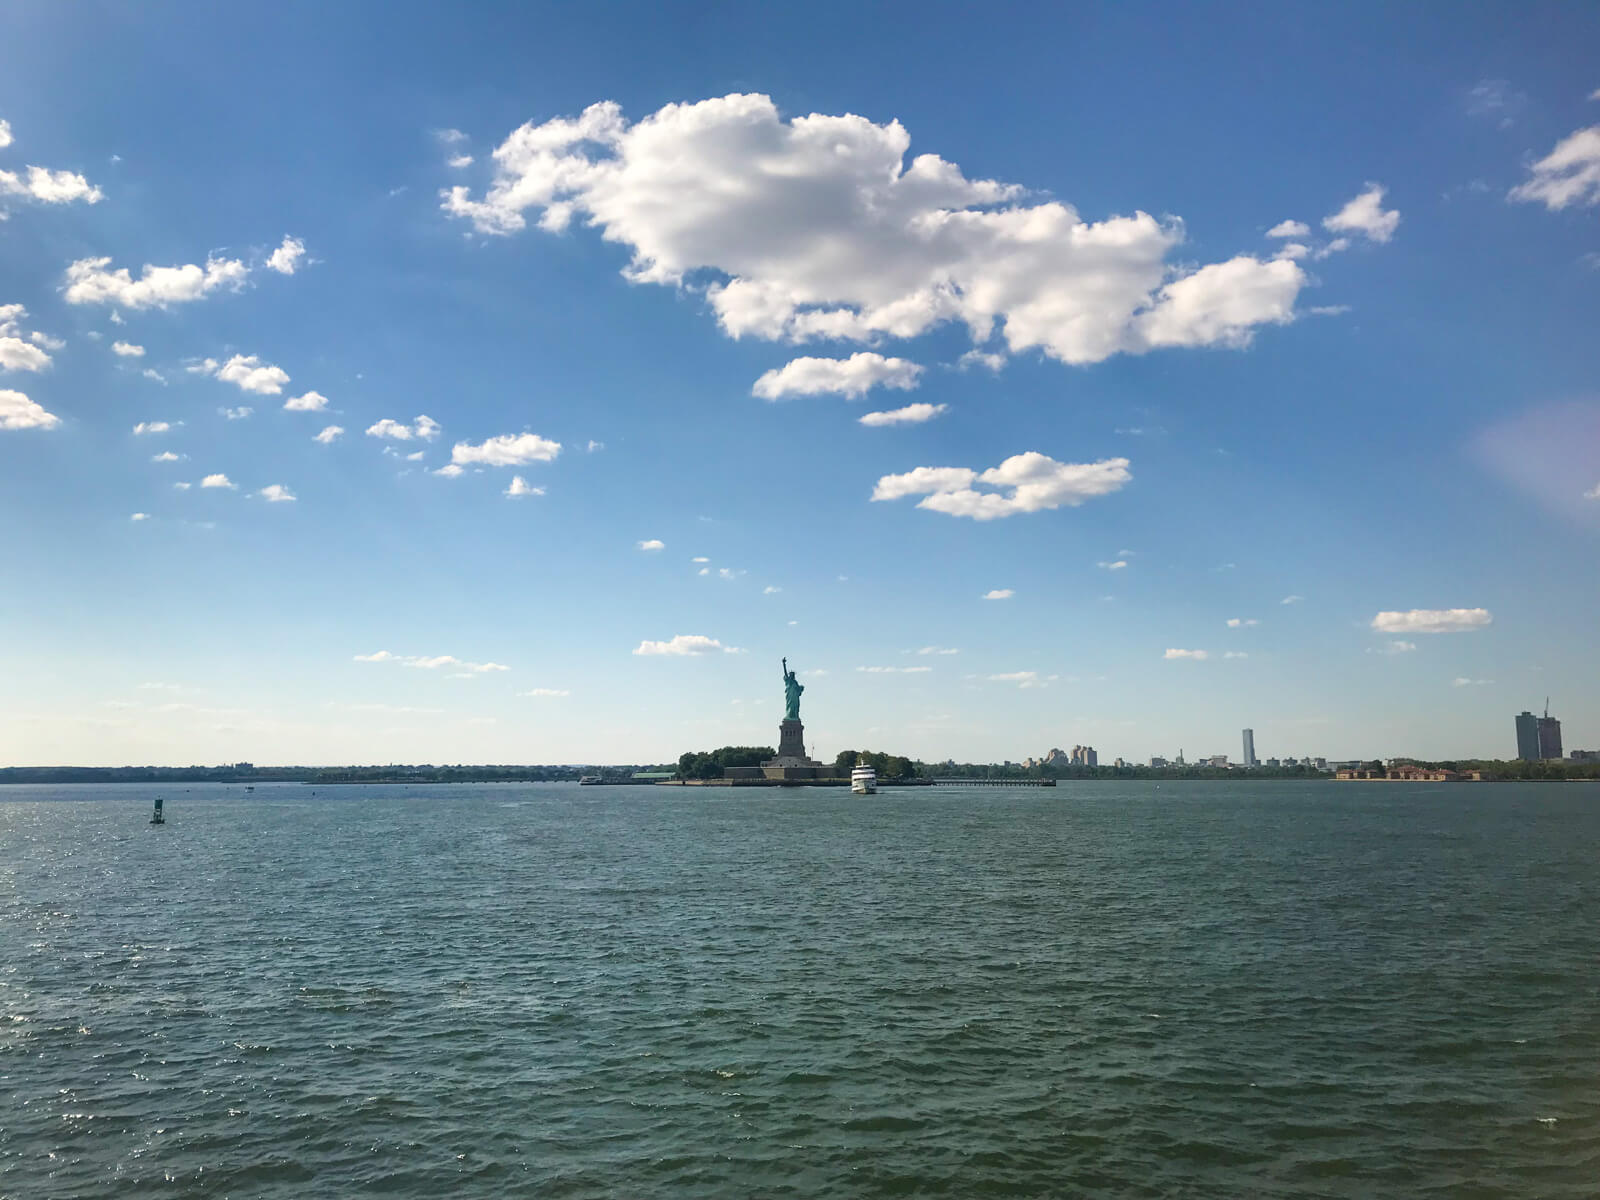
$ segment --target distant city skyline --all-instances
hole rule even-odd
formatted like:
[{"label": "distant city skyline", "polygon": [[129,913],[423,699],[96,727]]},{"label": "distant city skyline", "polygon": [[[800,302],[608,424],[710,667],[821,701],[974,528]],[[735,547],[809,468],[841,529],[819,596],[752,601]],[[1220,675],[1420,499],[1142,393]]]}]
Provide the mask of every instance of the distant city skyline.
[{"label": "distant city skyline", "polygon": [[669,762],[688,750],[778,743],[770,664],[786,654],[805,690],[807,743],[826,762],[845,747],[983,763],[1080,744],[1108,759],[1239,751],[1243,719],[1267,758],[1508,755],[1506,718],[1550,694],[1568,745],[1600,745],[1600,692],[1588,661],[1600,575],[1600,339],[1596,339],[1600,8],[1464,6],[1003,6],[993,14],[918,5],[723,8],[691,20],[680,6],[211,5],[174,9],[20,1],[7,7],[0,49],[0,524],[0,764]]}]

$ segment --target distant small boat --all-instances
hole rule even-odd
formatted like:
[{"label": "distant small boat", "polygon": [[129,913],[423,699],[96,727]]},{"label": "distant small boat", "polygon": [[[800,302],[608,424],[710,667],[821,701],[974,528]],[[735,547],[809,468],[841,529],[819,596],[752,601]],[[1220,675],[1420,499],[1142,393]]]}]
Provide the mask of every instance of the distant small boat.
[{"label": "distant small boat", "polygon": [[869,765],[858,765],[852,770],[851,781],[851,789],[854,794],[860,794],[864,795],[873,794],[877,791],[877,781],[874,768]]},{"label": "distant small boat", "polygon": [[598,785],[604,782],[603,777],[598,775],[586,775],[580,777],[579,785]]},{"label": "distant small boat", "polygon": [[247,785],[244,790],[249,794],[255,790],[253,785]]},{"label": "distant small boat", "polygon": [[153,815],[149,823],[153,825],[161,825],[165,823],[163,812],[163,800],[160,796],[154,799],[154,808]]}]

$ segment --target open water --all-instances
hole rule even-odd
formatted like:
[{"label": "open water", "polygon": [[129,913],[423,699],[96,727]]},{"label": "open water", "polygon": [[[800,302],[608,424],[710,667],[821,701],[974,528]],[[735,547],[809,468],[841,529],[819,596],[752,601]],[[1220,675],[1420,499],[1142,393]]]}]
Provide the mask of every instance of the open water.
[{"label": "open water", "polygon": [[167,787],[167,826],[146,825],[154,787],[7,788],[0,792],[0,1197],[667,1196],[1593,1197],[1600,1189],[1600,788],[1593,785],[1263,784],[1074,783],[1052,790],[742,791],[525,785],[422,788]]}]

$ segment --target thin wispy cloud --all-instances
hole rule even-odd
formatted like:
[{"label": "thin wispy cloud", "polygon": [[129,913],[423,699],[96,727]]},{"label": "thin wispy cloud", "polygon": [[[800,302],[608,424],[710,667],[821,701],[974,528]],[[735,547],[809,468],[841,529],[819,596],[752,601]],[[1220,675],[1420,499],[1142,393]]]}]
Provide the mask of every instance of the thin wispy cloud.
[{"label": "thin wispy cloud", "polygon": [[1446,634],[1478,631],[1490,625],[1493,618],[1488,610],[1481,608],[1458,608],[1442,610],[1417,609],[1406,611],[1386,611],[1378,613],[1371,621],[1371,629],[1376,632],[1394,634]]},{"label": "thin wispy cloud", "polygon": [[491,661],[481,662],[463,660],[451,655],[396,655],[384,649],[366,655],[355,655],[353,661],[364,663],[391,663],[424,670],[437,670],[452,667],[456,672],[466,674],[480,674],[504,672],[510,670],[509,666]]},{"label": "thin wispy cloud", "polygon": [[949,406],[945,404],[916,403],[894,410],[870,412],[859,418],[858,423],[870,427],[888,427],[924,423],[948,411]]}]

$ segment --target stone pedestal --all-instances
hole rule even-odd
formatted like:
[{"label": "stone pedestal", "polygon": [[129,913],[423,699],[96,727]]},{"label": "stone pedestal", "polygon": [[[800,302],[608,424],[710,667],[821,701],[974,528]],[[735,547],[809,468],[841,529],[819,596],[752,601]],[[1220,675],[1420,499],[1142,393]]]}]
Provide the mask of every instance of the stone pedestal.
[{"label": "stone pedestal", "polygon": [[799,783],[833,778],[838,774],[833,766],[813,760],[806,754],[803,723],[797,719],[784,719],[780,724],[780,742],[777,756],[763,763],[761,769],[766,779],[788,783]]},{"label": "stone pedestal", "polygon": [[780,778],[789,777],[775,772],[800,771],[794,778],[809,778],[823,765],[809,758],[805,751],[803,723],[797,719],[784,719],[780,724],[780,741],[777,756],[763,763],[762,767],[769,778]]},{"label": "stone pedestal", "polygon": [[[803,723],[797,719],[785,719],[780,724],[780,743],[774,765],[812,765],[805,751]],[[797,760],[791,764],[784,764],[778,760],[790,759]]]}]

